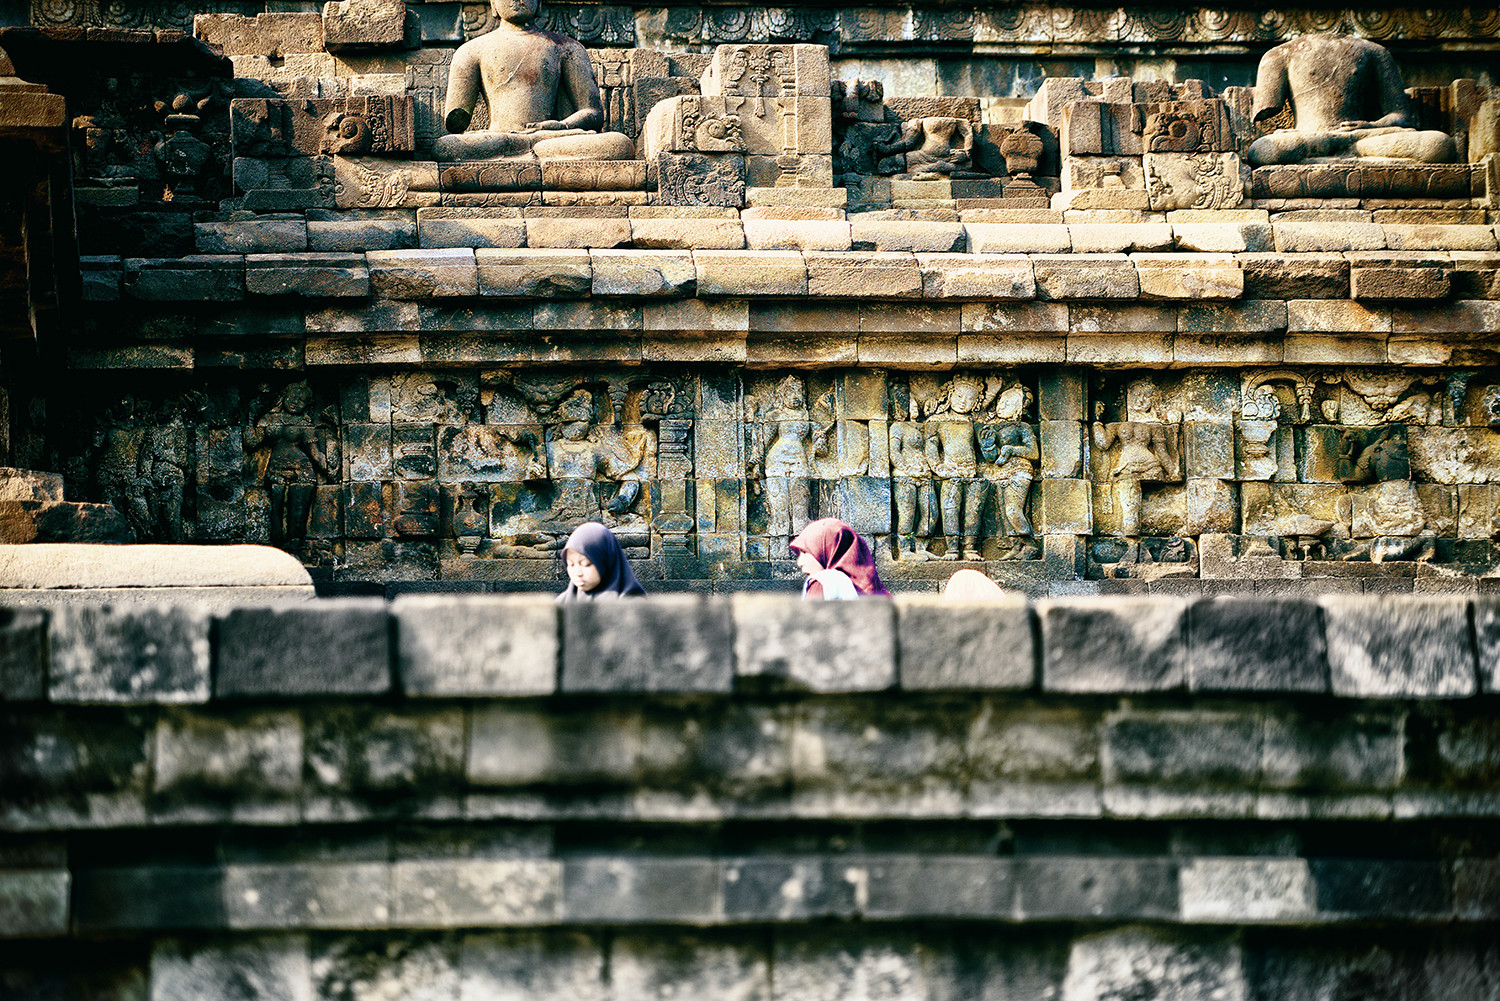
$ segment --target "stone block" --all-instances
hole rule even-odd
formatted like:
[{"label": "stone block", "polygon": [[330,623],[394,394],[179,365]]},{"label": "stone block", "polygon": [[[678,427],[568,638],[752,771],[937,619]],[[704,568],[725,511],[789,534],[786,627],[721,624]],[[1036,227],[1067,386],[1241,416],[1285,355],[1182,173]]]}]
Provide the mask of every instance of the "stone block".
[{"label": "stone block", "polygon": [[152,777],[152,813],[157,822],[196,823],[232,821],[240,823],[296,823],[304,760],[301,718],[294,712],[271,710],[223,715],[176,713],[163,716],[156,724]]},{"label": "stone block", "polygon": [[1165,859],[1095,858],[1018,858],[1014,866],[1017,916],[1023,920],[1114,920],[1136,918],[1176,918],[1178,901],[1177,866]]},{"label": "stone block", "polygon": [[1394,251],[1466,251],[1477,252],[1494,251],[1496,247],[1495,234],[1490,227],[1478,225],[1396,225],[1384,224],[1387,248]]},{"label": "stone block", "polygon": [[929,299],[954,298],[972,298],[1028,300],[1034,298],[1036,291],[1035,278],[1030,258],[1022,254],[932,254],[918,253],[915,258],[923,276],[923,297]]},{"label": "stone block", "polygon": [[164,938],[154,943],[150,960],[151,997],[160,1001],[223,996],[227,984],[241,985],[246,1001],[271,1001],[276,998],[291,1001],[309,1001],[313,998],[312,973],[306,936],[296,935],[271,935],[224,939],[197,940]]},{"label": "stone block", "polygon": [[1080,477],[1082,469],[1083,441],[1083,423],[1075,420],[1065,421],[1043,420],[1039,424],[1040,466],[1042,477],[1049,479],[1067,479]]},{"label": "stone block", "polygon": [[418,244],[418,232],[413,213],[408,210],[353,210],[335,213],[311,209],[307,214],[308,250],[317,253],[350,252],[412,248]]},{"label": "stone block", "polygon": [[478,998],[508,998],[519,1001],[607,1001],[609,994],[604,978],[604,948],[597,938],[580,932],[555,930],[539,931],[526,930],[467,934],[463,939],[460,967],[462,996]]},{"label": "stone block", "polygon": [[1060,478],[1048,478],[1041,481],[1036,516],[1038,534],[1091,535],[1093,530],[1092,497],[1091,483],[1086,479]]},{"label": "stone block", "polygon": [[616,248],[628,245],[631,231],[629,219],[622,216],[613,218],[596,218],[550,217],[525,219],[526,245],[531,248],[578,249],[585,248]]},{"label": "stone block", "polygon": [[1148,223],[1071,223],[1067,224],[1073,253],[1082,254],[1145,252],[1170,250],[1173,246],[1172,228],[1164,222]]},{"label": "stone block", "polygon": [[727,297],[774,295],[779,296],[800,296],[808,293],[807,266],[801,253],[790,251],[755,252],[749,251],[694,251],[693,256],[698,275],[698,292],[700,296]]},{"label": "stone block", "polygon": [[281,58],[288,54],[320,52],[324,50],[321,17],[316,13],[264,13],[251,17],[235,14],[210,14],[195,14],[193,21],[193,35],[200,40],[219,48],[226,56],[253,55]]},{"label": "stone block", "polygon": [[294,295],[312,297],[364,297],[370,294],[369,270],[363,255],[348,253],[309,253],[305,254],[283,254],[249,255],[245,261],[245,279],[247,292],[262,295]]},{"label": "stone block", "polygon": [[1292,300],[1287,303],[1287,328],[1289,332],[1376,334],[1390,333],[1392,327],[1392,317],[1389,309],[1372,308],[1351,301],[1313,299],[1309,300]]},{"label": "stone block", "polygon": [[224,927],[239,930],[293,930],[327,928],[380,928],[390,924],[389,866],[384,862],[338,862],[310,863],[239,863],[223,866]]},{"label": "stone block", "polygon": [[592,285],[592,263],[588,250],[566,249],[532,249],[511,251],[495,249],[482,249],[475,252],[479,292],[486,296],[513,296],[574,298],[588,295]]},{"label": "stone block", "polygon": [[1070,335],[1067,340],[1066,357],[1069,364],[1164,366],[1174,361],[1174,337],[1170,334],[1148,334],[1107,335],[1080,334]]},{"label": "stone block", "polygon": [[969,253],[977,254],[1065,254],[1071,251],[1072,243],[1069,227],[1059,224],[1032,224],[1010,223],[966,222],[962,224],[967,236]]},{"label": "stone block", "polygon": [[1308,860],[1319,914],[1349,918],[1419,919],[1423,917],[1445,916],[1451,912],[1451,890],[1444,863],[1429,860],[1333,858]]},{"label": "stone block", "polygon": [[1237,254],[1237,259],[1245,272],[1246,298],[1267,300],[1316,299],[1338,299],[1347,297],[1349,290],[1349,261],[1342,256],[1312,253],[1299,254],[1261,253]]},{"label": "stone block", "polygon": [[836,861],[819,857],[753,857],[724,859],[723,909],[725,919],[732,921],[786,921],[828,917],[849,918],[856,913],[856,887],[861,874]]},{"label": "stone block", "polygon": [[383,599],[346,599],[305,605],[234,609],[218,620],[216,695],[220,697],[282,695],[382,694],[391,688],[389,624]]},{"label": "stone block", "polygon": [[418,244],[423,249],[488,248],[514,249],[525,245],[526,229],[519,208],[451,208],[432,206],[417,209]]},{"label": "stone block", "polygon": [[116,703],[200,703],[208,700],[210,660],[209,613],[203,608],[188,606],[111,607],[78,605],[51,610],[49,628],[51,659],[48,696],[53,702]]},{"label": "stone block", "polygon": [[1403,782],[1406,763],[1405,717],[1400,711],[1380,711],[1332,713],[1318,711],[1298,712],[1283,710],[1266,713],[1261,760],[1263,790],[1284,790],[1315,794],[1344,793],[1386,793]]},{"label": "stone block", "polygon": [[1042,300],[1136,298],[1140,293],[1140,285],[1135,266],[1124,254],[1112,254],[1052,256],[1039,254],[1032,258],[1037,285],[1037,298]]},{"label": "stone block", "polygon": [[1186,940],[1179,930],[1135,924],[1078,936],[1068,951],[1068,969],[1058,1001],[1093,1001],[1098,998],[1158,995],[1163,998],[1222,998],[1226,1001],[1246,1001],[1251,996],[1245,978],[1244,960],[1237,940],[1226,934]]},{"label": "stone block", "polygon": [[866,220],[856,216],[851,221],[851,237],[854,249],[887,252],[901,251],[929,254],[962,253],[968,248],[964,226],[957,222],[904,221],[898,220]]},{"label": "stone block", "polygon": [[33,939],[67,935],[68,929],[70,875],[67,869],[11,869],[0,873],[0,939]]},{"label": "stone block", "polygon": [[399,667],[402,689],[408,696],[467,697],[548,695],[556,690],[560,648],[557,607],[550,596],[493,598],[485,596],[435,595],[404,595],[393,603],[391,612],[395,620],[400,658]]},{"label": "stone block", "polygon": [[324,47],[329,51],[353,49],[401,46],[406,35],[407,7],[403,0],[333,0],[324,6],[322,16]]},{"label": "stone block", "polygon": [[742,222],[746,242],[750,250],[846,251],[851,248],[850,223],[839,220],[747,219]]},{"label": "stone block", "polygon": [[882,691],[896,684],[895,616],[891,602],[878,599],[803,603],[783,596],[741,593],[733,595],[736,675],[743,678],[760,677],[792,688],[819,692]]},{"label": "stone block", "polygon": [[1197,858],[1183,865],[1178,875],[1181,898],[1181,918],[1184,922],[1235,925],[1253,923],[1305,923],[1310,921],[1316,909],[1314,884],[1307,860],[1298,858],[1277,859],[1255,858]]},{"label": "stone block", "polygon": [[[1136,692],[1181,689],[1188,680],[1185,629],[1188,604],[1175,598],[1050,599],[1037,604],[1042,639],[1042,689],[1064,692]],[[1069,482],[1055,479],[1044,484]]]},{"label": "stone block", "polygon": [[1238,691],[1327,692],[1330,686],[1321,618],[1317,604],[1305,600],[1223,597],[1194,602],[1188,615],[1188,683],[1192,691]]},{"label": "stone block", "polygon": [[36,609],[0,608],[0,702],[39,701],[47,695],[47,643],[48,617],[43,611]]},{"label": "stone block", "polygon": [[689,251],[595,250],[590,253],[592,272],[592,293],[596,296],[632,296],[645,297],[691,295],[696,289],[696,271]]},{"label": "stone block", "polygon": [[249,218],[223,222],[200,222],[194,224],[196,249],[202,254],[221,255],[246,254],[294,254],[307,250],[307,222],[301,218]]},{"label": "stone block", "polygon": [[125,868],[84,868],[75,873],[73,881],[72,923],[76,929],[95,933],[103,931],[144,931],[174,929],[214,929],[222,926],[223,910],[220,872],[216,867],[205,865],[159,865]]},{"label": "stone block", "polygon": [[332,158],[335,183],[336,207],[340,209],[412,209],[440,204],[441,199],[439,166],[434,162],[394,160],[366,157],[337,156]]},{"label": "stone block", "polygon": [[1233,304],[1190,305],[1181,307],[1178,316],[1177,330],[1182,333],[1225,334],[1247,333],[1254,334],[1267,334],[1286,329],[1288,322],[1288,311],[1285,303],[1272,300],[1252,300]]},{"label": "stone block", "polygon": [[1112,786],[1145,791],[1147,797],[1183,790],[1223,790],[1231,797],[1247,795],[1259,783],[1261,764],[1262,719],[1258,711],[1218,712],[1203,709],[1181,710],[1141,710],[1125,709],[1107,716],[1101,753],[1108,804]]},{"label": "stone block", "polygon": [[[910,254],[846,253],[815,253],[804,254],[808,273],[808,294],[852,298],[916,298],[922,295],[923,277],[914,257]],[[949,307],[935,307],[940,311],[946,311]]]},{"label": "stone block", "polygon": [[563,647],[561,689],[568,692],[656,691],[665,692],[729,692],[734,670],[727,655],[733,646],[730,606],[726,601],[691,595],[667,595],[640,601],[570,603],[562,607]]},{"label": "stone block", "polygon": [[144,301],[237,301],[244,297],[244,258],[238,255],[197,255],[171,259],[149,259],[127,258],[124,262],[122,294]]},{"label": "stone block", "polygon": [[1354,267],[1350,270],[1351,298],[1360,300],[1375,299],[1420,299],[1443,298],[1451,293],[1451,270],[1440,267]]},{"label": "stone block", "polygon": [[1172,222],[1173,241],[1177,249],[1190,252],[1201,252],[1237,253],[1269,251],[1274,244],[1271,226],[1265,222],[1205,223]]},{"label": "stone block", "polygon": [[610,981],[616,998],[735,998],[750,1001],[770,1001],[772,978],[766,949],[737,937],[728,939],[697,934],[673,935],[669,940],[648,932],[637,936],[623,935],[612,938],[610,956]]},{"label": "stone block", "polygon": [[391,868],[392,920],[393,925],[422,928],[491,927],[555,924],[561,913],[562,862],[550,859],[449,859],[396,861]]},{"label": "stone block", "polygon": [[953,855],[898,855],[891,857],[869,857],[859,860],[858,867],[866,893],[860,912],[869,920],[907,920],[952,918],[1007,919],[1013,916],[1015,887],[1010,859]]},{"label": "stone block", "polygon": [[433,250],[406,250],[372,251],[367,253],[372,293],[378,296],[398,300],[418,300],[436,297],[471,296],[478,294],[478,284],[475,253],[472,249],[437,249]]},{"label": "stone block", "polygon": [[1273,222],[1272,227],[1276,250],[1283,253],[1321,253],[1386,249],[1385,233],[1381,226],[1371,223],[1322,221],[1295,221],[1291,222]]},{"label": "stone block", "polygon": [[1244,290],[1244,277],[1242,269],[1229,255],[1192,255],[1184,254],[1162,255],[1138,254],[1132,258],[1137,267],[1142,298],[1153,298],[1207,300],[1241,298]]},{"label": "stone block", "polygon": [[720,250],[739,250],[746,247],[744,229],[738,219],[704,218],[639,218],[631,217],[631,245],[643,249]]},{"label": "stone block", "polygon": [[571,923],[654,924],[704,924],[713,919],[719,908],[720,862],[710,858],[570,857],[563,862],[563,919]]},{"label": "stone block", "polygon": [[956,603],[933,596],[905,595],[896,601],[900,685],[906,690],[961,690],[1028,689],[1035,683],[1036,657],[1030,608],[1025,598],[1017,594],[987,602]]},{"label": "stone block", "polygon": [[1477,693],[1474,650],[1470,643],[1468,602],[1457,597],[1365,598],[1331,595],[1319,599],[1324,615],[1333,694],[1359,698],[1463,698]]}]

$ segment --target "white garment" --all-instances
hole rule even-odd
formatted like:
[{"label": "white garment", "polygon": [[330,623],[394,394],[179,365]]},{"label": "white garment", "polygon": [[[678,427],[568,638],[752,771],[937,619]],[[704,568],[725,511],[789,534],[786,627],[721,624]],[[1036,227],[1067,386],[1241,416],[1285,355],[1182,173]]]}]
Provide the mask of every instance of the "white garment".
[{"label": "white garment", "polygon": [[854,600],[860,597],[850,577],[838,569],[825,569],[809,576],[804,585],[803,593],[804,597],[814,581],[822,585],[824,600]]}]

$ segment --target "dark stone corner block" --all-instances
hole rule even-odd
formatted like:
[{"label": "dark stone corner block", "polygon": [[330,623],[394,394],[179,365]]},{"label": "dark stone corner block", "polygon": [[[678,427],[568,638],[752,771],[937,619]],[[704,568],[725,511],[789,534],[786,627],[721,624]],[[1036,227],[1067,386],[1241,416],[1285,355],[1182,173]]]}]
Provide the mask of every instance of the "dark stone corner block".
[{"label": "dark stone corner block", "polygon": [[234,609],[217,622],[217,673],[214,693],[219,697],[272,695],[379,694],[389,691],[392,679],[390,633],[386,604],[382,598],[328,600],[292,605]]}]

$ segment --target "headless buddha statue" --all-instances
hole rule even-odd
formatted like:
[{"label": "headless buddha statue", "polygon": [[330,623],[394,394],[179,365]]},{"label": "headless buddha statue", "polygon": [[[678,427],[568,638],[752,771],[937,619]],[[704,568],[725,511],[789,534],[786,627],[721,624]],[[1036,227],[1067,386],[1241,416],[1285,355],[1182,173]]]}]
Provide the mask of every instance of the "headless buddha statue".
[{"label": "headless buddha statue", "polygon": [[[517,159],[571,159],[622,160],[635,158],[633,141],[622,133],[597,131],[604,123],[603,107],[589,57],[579,42],[558,34],[528,27],[537,14],[539,0],[493,0],[493,9],[500,22],[495,29],[458,47],[450,67],[444,123],[449,134],[437,138],[433,152],[438,161]],[[489,121],[486,129],[467,132],[480,94],[488,106]]]},{"label": "headless buddha statue", "polygon": [[1429,163],[1451,163],[1458,157],[1453,138],[1442,132],[1417,130],[1399,70],[1388,49],[1369,41],[1341,35],[1310,35],[1273,47],[1260,61],[1254,95],[1254,121],[1263,121],[1289,103],[1295,122],[1291,129],[1278,130],[1256,140],[1246,152],[1246,159],[1255,166],[1365,157]]}]

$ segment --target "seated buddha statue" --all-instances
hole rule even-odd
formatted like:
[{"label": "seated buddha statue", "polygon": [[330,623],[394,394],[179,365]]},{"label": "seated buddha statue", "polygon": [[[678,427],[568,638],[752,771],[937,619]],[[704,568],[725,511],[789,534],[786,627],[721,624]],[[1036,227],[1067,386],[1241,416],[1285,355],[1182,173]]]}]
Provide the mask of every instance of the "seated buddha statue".
[{"label": "seated buddha statue", "polygon": [[1259,137],[1247,150],[1246,159],[1255,166],[1365,157],[1428,163],[1449,163],[1458,159],[1455,141],[1443,132],[1418,130],[1394,59],[1387,49],[1367,40],[1338,35],[1310,35],[1273,47],[1260,61],[1255,88],[1253,118],[1258,122],[1275,115],[1289,103],[1295,125]]},{"label": "seated buddha statue", "polygon": [[[623,133],[598,131],[605,121],[599,90],[587,52],[575,39],[531,27],[540,0],[492,0],[492,7],[500,22],[493,30],[458,47],[449,74],[444,123],[448,133],[434,142],[435,160],[446,162],[473,160],[550,159],[634,160],[634,142]],[[467,131],[480,95],[488,107],[489,123],[483,130]]]}]

